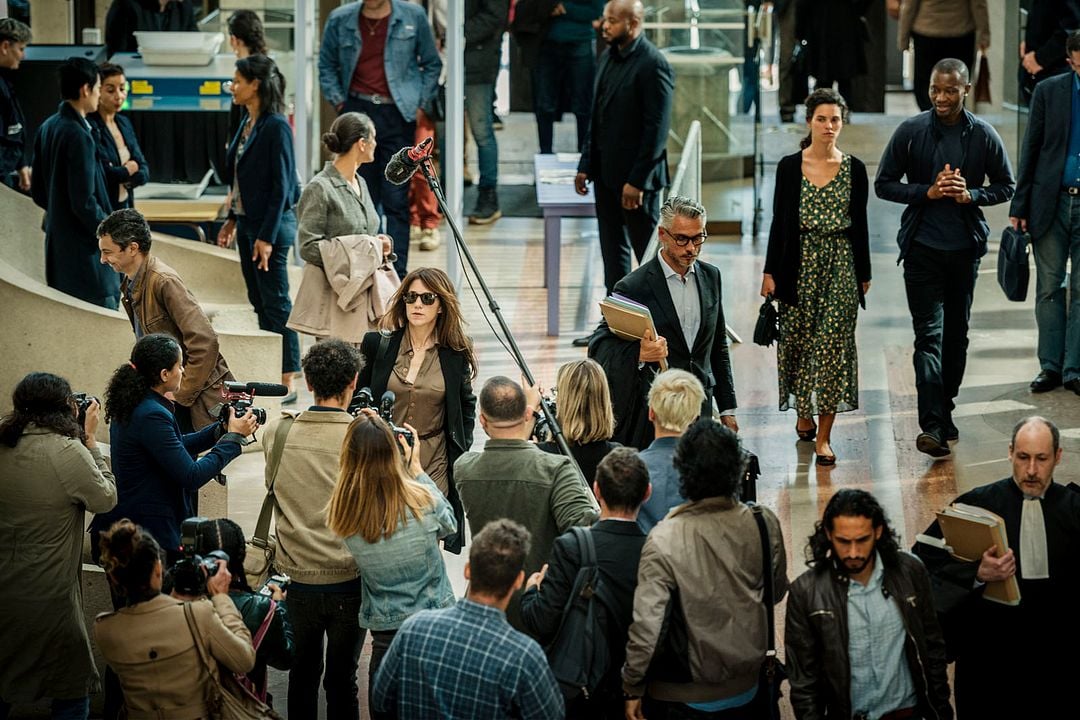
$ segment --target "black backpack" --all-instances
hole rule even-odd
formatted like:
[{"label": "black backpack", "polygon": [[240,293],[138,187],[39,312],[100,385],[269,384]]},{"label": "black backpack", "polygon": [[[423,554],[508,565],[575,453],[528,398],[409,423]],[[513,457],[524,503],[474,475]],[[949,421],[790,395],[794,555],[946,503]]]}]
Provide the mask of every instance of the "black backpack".
[{"label": "black backpack", "polygon": [[554,639],[545,649],[550,665],[566,700],[571,700],[583,695],[587,699],[595,693],[610,668],[611,658],[607,634],[608,622],[614,607],[598,567],[594,543],[591,533],[587,528],[571,527],[578,544],[581,563],[563,613],[559,628]]}]

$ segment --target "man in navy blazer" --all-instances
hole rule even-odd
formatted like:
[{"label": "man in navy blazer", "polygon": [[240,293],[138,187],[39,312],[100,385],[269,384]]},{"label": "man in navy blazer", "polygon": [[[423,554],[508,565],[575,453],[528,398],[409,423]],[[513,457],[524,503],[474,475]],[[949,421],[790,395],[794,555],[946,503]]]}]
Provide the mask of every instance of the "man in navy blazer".
[{"label": "man in navy blazer", "polygon": [[[1037,351],[1041,370],[1030,385],[1031,392],[1046,392],[1062,385],[1080,395],[1080,257],[1080,29],[1070,34],[1066,42],[1069,65],[1075,71],[1045,79],[1035,87],[1024,142],[1016,190],[1010,209],[1010,221],[1015,229],[1030,231],[1036,266],[1036,290],[1035,313],[1039,334]],[[1068,307],[1066,303],[1065,276],[1070,256],[1072,260]]]},{"label": "man in navy blazer", "polygon": [[112,309],[118,308],[119,278],[113,271],[99,262],[96,229],[109,213],[111,206],[103,170],[98,160],[95,138],[86,116],[97,109],[101,85],[97,66],[86,58],[71,57],[61,66],[59,72],[62,101],[57,112],[42,124],[35,137],[31,181],[31,192],[34,202],[45,211],[46,280],[49,286],[91,303]]},{"label": "man in navy blazer", "polygon": [[737,406],[723,314],[720,271],[716,266],[697,260],[705,239],[706,212],[703,206],[688,198],[673,196],[666,201],[660,211],[660,253],[617,283],[614,292],[649,307],[657,335],[637,341],[624,340],[615,335],[602,320],[589,345],[589,355],[604,367],[611,390],[617,424],[612,440],[644,450],[653,441],[653,429],[648,417],[648,391],[663,359],[670,367],[689,371],[700,380],[706,392],[700,414],[711,419],[713,398],[721,412],[721,422],[733,431],[739,430],[734,413]]}]

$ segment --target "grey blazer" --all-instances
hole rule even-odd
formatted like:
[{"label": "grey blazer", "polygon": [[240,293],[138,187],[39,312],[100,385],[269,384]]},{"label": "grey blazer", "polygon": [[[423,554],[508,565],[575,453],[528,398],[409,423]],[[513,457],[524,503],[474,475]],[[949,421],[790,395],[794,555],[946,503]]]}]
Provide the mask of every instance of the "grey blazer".
[{"label": "grey blazer", "polygon": [[379,217],[364,179],[357,175],[360,192],[359,198],[350,188],[346,180],[331,162],[327,162],[304,189],[297,206],[298,224],[297,238],[300,255],[305,261],[320,267],[323,265],[319,247],[320,241],[340,236],[365,234],[376,235],[379,229]]},{"label": "grey blazer", "polygon": [[1068,148],[1070,127],[1072,122],[1072,108],[1071,95],[1075,73],[1069,72],[1046,79],[1037,85],[1030,104],[1028,126],[1025,134],[1015,194],[1010,205],[1009,216],[1027,219],[1029,231],[1034,238],[1044,236],[1051,228],[1055,218]]}]

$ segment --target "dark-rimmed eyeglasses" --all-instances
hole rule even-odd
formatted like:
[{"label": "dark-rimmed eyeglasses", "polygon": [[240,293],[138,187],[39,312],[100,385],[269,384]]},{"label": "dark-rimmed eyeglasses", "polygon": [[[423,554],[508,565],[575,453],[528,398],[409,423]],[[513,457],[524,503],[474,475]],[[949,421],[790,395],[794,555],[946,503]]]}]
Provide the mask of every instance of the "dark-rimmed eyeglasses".
[{"label": "dark-rimmed eyeglasses", "polygon": [[432,292],[418,293],[411,291],[409,291],[402,294],[401,298],[403,303],[408,305],[415,303],[417,299],[420,299],[423,304],[427,306],[433,305],[439,297],[438,293]]},{"label": "dark-rimmed eyeglasses", "polygon": [[665,228],[661,228],[674,242],[678,247],[684,247],[691,243],[695,246],[701,246],[706,240],[708,236],[705,231],[695,235],[686,235],[673,233]]}]

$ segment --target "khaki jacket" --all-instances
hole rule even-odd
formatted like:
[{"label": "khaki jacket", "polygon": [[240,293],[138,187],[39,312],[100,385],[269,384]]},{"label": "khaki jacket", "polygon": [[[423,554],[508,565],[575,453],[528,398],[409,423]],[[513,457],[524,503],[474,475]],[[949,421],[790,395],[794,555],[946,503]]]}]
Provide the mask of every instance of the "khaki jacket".
[{"label": "khaki jacket", "polygon": [[[211,680],[201,660],[185,616],[183,602],[160,594],[151,600],[97,616],[94,627],[95,639],[107,662],[118,674],[123,690],[130,720],[196,720],[207,717],[206,701]],[[255,654],[250,633],[229,596],[225,593],[193,602],[194,618],[213,658],[230,671],[246,672],[254,668]]]},{"label": "khaki jacket", "polygon": [[[274,485],[277,549],[274,566],[294,580],[306,584],[323,585],[355,580],[359,575],[356,563],[343,541],[327,527],[325,511],[338,479],[340,453],[347,430],[353,418],[343,411],[329,411],[307,410],[298,414],[287,435]],[[268,423],[261,436],[267,461],[266,482],[268,487],[273,476],[269,461],[276,441],[276,430],[282,418],[276,418]]]},{"label": "khaki jacket", "polygon": [[310,263],[305,266],[302,281],[287,324],[290,329],[322,338],[335,337],[354,344],[360,343],[364,335],[374,328],[386,309],[386,303],[401,283],[392,265],[384,260],[382,253],[382,240],[371,235],[345,235],[322,241],[318,245],[323,267]]},{"label": "khaki jacket", "polygon": [[[659,700],[678,702],[704,702],[737,696],[754,687],[767,647],[767,633],[760,533],[750,508],[729,498],[717,497],[679,505],[650,531],[642,551],[623,676],[624,690],[641,697],[648,682],[648,695]],[[762,508],[772,548],[775,601],[779,602],[787,592],[786,557],[779,521],[769,509]],[[678,603],[667,616],[668,605]]]},{"label": "khaki jacket", "polygon": [[[961,37],[973,31],[976,33],[976,45],[990,46],[990,31],[987,0],[901,0],[898,22],[898,49],[903,51],[908,49],[912,32],[928,37]],[[969,68],[973,75],[976,68]]]},{"label": "khaki jacket", "polygon": [[[121,296],[123,305],[133,326],[137,319],[144,333],[165,333],[176,339],[181,346],[185,364],[185,370],[180,389],[175,395],[177,403],[192,409],[192,417],[196,430],[214,421],[208,411],[221,401],[220,388],[223,381],[232,379],[228,366],[220,353],[217,335],[203,310],[175,271],[152,255],[148,255],[134,285],[130,277],[124,276],[121,283]],[[128,301],[129,286],[132,297]]]}]

